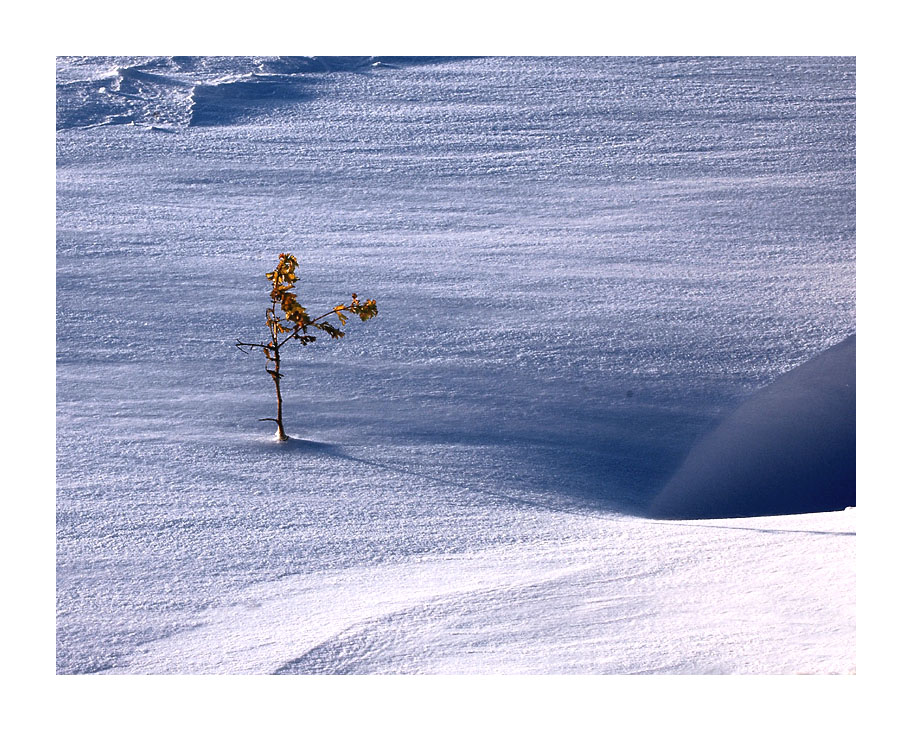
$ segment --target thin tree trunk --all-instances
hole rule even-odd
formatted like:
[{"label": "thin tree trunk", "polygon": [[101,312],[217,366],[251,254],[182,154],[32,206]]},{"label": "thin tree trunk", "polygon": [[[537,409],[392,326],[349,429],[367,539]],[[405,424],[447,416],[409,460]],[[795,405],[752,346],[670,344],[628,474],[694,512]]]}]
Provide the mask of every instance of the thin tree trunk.
[{"label": "thin tree trunk", "polygon": [[282,413],[282,401],[280,385],[280,359],[278,346],[271,349],[275,357],[271,359],[274,362],[275,370],[266,369],[272,376],[274,381],[276,393],[277,405],[277,416],[276,420],[278,427],[277,432],[277,436],[280,441],[285,441],[289,439],[284,429]]}]

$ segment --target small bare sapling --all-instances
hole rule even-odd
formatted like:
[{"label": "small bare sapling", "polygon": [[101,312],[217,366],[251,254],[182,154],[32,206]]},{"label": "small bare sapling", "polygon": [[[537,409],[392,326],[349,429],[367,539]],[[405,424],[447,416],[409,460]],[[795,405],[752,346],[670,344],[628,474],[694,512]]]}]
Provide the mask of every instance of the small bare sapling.
[{"label": "small bare sapling", "polygon": [[299,264],[292,254],[280,253],[278,266],[266,275],[272,284],[270,295],[271,304],[266,310],[266,324],[270,337],[266,343],[250,343],[237,340],[236,347],[249,353],[260,348],[266,359],[266,371],[272,377],[275,387],[277,414],[275,418],[264,418],[259,421],[274,421],[277,425],[277,438],[283,442],[289,438],[284,428],[280,382],[283,375],[280,371],[280,350],[287,344],[294,341],[303,346],[315,342],[318,336],[309,333],[308,329],[325,332],[334,340],[344,337],[344,331],[327,320],[335,315],[340,327],[345,325],[349,314],[357,315],[363,322],[378,315],[376,300],[360,301],[357,294],[353,294],[351,302],[338,305],[319,317],[311,317],[306,310],[298,301],[294,292],[295,283],[299,278],[295,272]]}]

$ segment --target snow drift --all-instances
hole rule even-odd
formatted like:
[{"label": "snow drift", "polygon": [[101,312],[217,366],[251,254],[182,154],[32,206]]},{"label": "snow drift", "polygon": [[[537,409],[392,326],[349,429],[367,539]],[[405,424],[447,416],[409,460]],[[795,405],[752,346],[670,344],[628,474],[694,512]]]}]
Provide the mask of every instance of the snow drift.
[{"label": "snow drift", "polygon": [[717,428],[698,443],[652,505],[652,515],[667,518],[709,518],[754,516],[839,510],[856,504],[855,358],[856,343],[855,334],[784,375],[749,399]]}]

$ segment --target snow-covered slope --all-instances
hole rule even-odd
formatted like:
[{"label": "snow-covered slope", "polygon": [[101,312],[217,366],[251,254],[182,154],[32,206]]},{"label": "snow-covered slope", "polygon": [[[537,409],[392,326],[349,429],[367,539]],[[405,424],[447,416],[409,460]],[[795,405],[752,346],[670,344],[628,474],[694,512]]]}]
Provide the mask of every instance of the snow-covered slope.
[{"label": "snow-covered slope", "polygon": [[716,429],[698,443],[651,505],[651,516],[670,518],[705,518],[833,511],[856,505],[856,337],[852,336],[785,374],[747,400]]},{"label": "snow-covered slope", "polygon": [[554,537],[458,554],[436,554],[405,561],[302,574],[251,586],[197,617],[197,626],[143,646],[111,673],[349,674],[354,673],[573,673],[760,673],[773,674],[855,673],[850,631],[855,621],[854,515],[847,512],[761,519],[652,525],[629,518],[553,515],[542,520],[574,533],[572,537]]},{"label": "snow-covered slope", "polygon": [[[854,512],[702,522],[653,522],[640,517],[698,439],[759,388],[855,332],[855,65],[852,59],[400,59],[190,58],[58,59],[57,376],[58,673],[195,672],[847,672],[855,667]],[[283,361],[287,445],[271,440],[272,387],[260,357],[232,348],[236,338],[258,337],[267,300],[265,277],[280,250],[294,252],[303,266],[298,299],[314,308],[345,300],[352,291],[379,300],[380,317],[352,325],[342,342],[311,347]]]}]

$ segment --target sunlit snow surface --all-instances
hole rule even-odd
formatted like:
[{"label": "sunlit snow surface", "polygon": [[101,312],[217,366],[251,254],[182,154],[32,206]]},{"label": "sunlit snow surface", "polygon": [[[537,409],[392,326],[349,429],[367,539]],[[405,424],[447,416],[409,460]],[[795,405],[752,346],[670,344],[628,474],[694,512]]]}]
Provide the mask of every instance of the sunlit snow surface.
[{"label": "sunlit snow surface", "polygon": [[[59,58],[57,96],[57,557],[58,673],[581,673],[847,673],[855,668],[855,512],[674,523],[639,518],[694,444],[749,394],[855,331],[855,62],[851,59],[335,59]],[[293,251],[303,267],[298,299],[316,308],[345,301],[352,292],[378,299],[380,317],[350,326],[342,342],[313,345],[283,360],[287,445],[272,440],[273,392],[261,355],[243,355],[233,343],[262,336],[268,272],[280,251]]]}]

